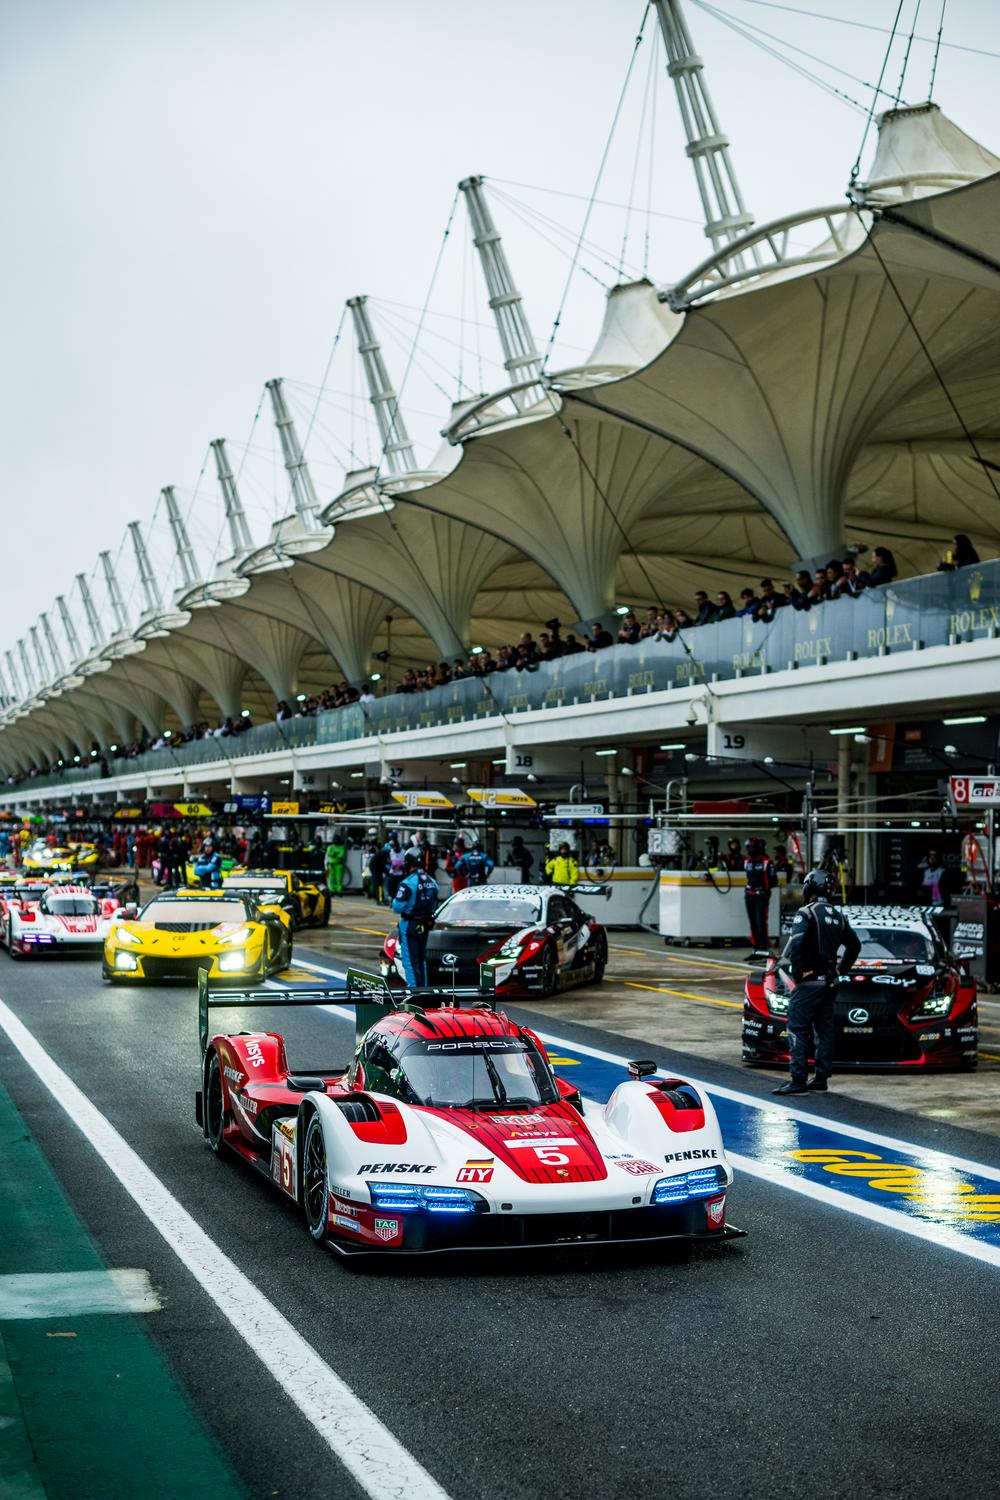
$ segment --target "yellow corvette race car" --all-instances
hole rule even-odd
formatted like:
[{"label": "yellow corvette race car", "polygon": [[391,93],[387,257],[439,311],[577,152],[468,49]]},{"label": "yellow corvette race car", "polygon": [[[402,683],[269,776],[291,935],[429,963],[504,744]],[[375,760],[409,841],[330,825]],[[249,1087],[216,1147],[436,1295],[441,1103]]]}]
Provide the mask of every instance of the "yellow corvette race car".
[{"label": "yellow corvette race car", "polygon": [[161,892],[139,910],[128,904],[112,925],[104,944],[102,974],[108,982],[131,982],[183,978],[195,982],[200,968],[206,968],[212,981],[258,982],[287,967],[292,955],[292,926],[288,913],[278,905],[266,905],[239,891],[185,890]]},{"label": "yellow corvette race car", "polygon": [[25,870],[34,873],[58,872],[63,873],[94,872],[99,863],[99,854],[95,844],[84,842],[70,842],[61,846],[51,847],[39,839],[29,847],[24,854],[23,865]]},{"label": "yellow corvette race car", "polygon": [[223,877],[222,884],[224,889],[243,889],[256,893],[274,890],[276,898],[290,913],[295,928],[327,925],[330,917],[330,896],[326,887],[304,874],[289,869],[255,870],[237,867]]}]

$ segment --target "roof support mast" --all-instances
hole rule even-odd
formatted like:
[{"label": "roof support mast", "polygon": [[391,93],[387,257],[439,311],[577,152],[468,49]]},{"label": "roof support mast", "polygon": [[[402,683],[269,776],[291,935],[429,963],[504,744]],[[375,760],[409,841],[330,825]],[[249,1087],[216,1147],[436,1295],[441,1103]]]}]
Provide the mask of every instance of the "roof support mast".
[{"label": "roof support mast", "polygon": [[56,604],[59,611],[60,619],[67,642],[69,646],[71,661],[75,664],[83,655],[77,633],[64,594],[56,597]]},{"label": "roof support mast", "polygon": [[359,351],[372,405],[380,433],[386,465],[392,474],[404,474],[417,470],[416,458],[395,391],[392,387],[379,342],[375,336],[367,308],[367,297],[362,295],[348,299],[347,305],[351,312]]},{"label": "roof support mast", "polygon": [[[465,198],[473,234],[473,243],[478,251],[488,292],[489,304],[494,316],[504,356],[504,366],[513,384],[521,384],[540,376],[542,363],[525,312],[521,295],[515,286],[509,264],[484,191],[482,176],[472,176],[461,181],[459,187]],[[519,410],[536,403],[539,395],[530,388],[516,392],[512,399]]]},{"label": "roof support mast", "polygon": [[17,641],[27,698],[33,696],[33,689],[32,685],[34,674],[31,667],[26,643],[23,637]]},{"label": "roof support mast", "polygon": [[123,635],[128,632],[129,626],[119,585],[110,552],[104,550],[98,554],[104,573],[108,596],[115,622],[115,634]]},{"label": "roof support mast", "polygon": [[296,512],[307,529],[316,529],[319,502],[297,433],[283,394],[281,378],[276,378],[265,383],[270,396],[286,469],[289,475]]},{"label": "roof support mast", "polygon": [[227,454],[225,439],[212,440],[210,445],[214,454],[218,479],[223,496],[225,515],[229,528],[234,555],[249,551],[253,545],[243,506],[238,491],[235,478]]},{"label": "roof support mast", "polygon": [[13,689],[15,703],[21,702],[28,695],[26,687],[22,682],[16,666],[12,650],[6,650],[5,657],[8,679]]},{"label": "roof support mast", "polygon": [[36,660],[40,684],[48,682],[52,674],[43,653],[37,624],[33,624],[28,630]]},{"label": "roof support mast", "polygon": [[147,612],[156,614],[162,610],[162,600],[157,582],[150,561],[140,522],[135,521],[128,524],[127,528],[130,534],[137,565],[140,583],[143,590]]},{"label": "roof support mast", "polygon": [[181,572],[183,587],[193,586],[198,580],[197,563],[186,525],[181,515],[173,485],[168,485],[161,490]]},{"label": "roof support mast", "polygon": [[100,649],[104,642],[104,635],[86,576],[82,573],[75,576],[80,593],[86,619],[91,636],[93,650]]},{"label": "roof support mast", "polygon": [[47,647],[57,678],[65,675],[66,667],[57,644],[47,612],[43,612],[40,616],[40,621],[44,634]]},{"label": "roof support mast", "polygon": [[[674,83],[687,142],[687,153],[693,165],[705,220],[705,233],[717,252],[746,231],[753,225],[753,216],[746,208],[729,154],[729,139],[720,129],[703,74],[703,59],[695,52],[680,0],[653,0],[667,56],[667,71]],[[754,258],[759,261],[759,253],[754,249]]]}]

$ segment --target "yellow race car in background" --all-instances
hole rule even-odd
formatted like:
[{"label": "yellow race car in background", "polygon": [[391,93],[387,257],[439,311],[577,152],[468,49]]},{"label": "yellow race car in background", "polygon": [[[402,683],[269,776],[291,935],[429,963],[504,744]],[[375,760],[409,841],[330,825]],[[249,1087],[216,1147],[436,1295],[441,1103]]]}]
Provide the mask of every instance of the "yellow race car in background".
[{"label": "yellow race car in background", "polygon": [[330,895],[325,886],[298,872],[286,869],[258,870],[236,867],[222,878],[223,889],[243,889],[254,892],[271,890],[284,893],[283,904],[292,917],[295,928],[327,925],[330,917]]},{"label": "yellow race car in background", "polygon": [[99,854],[95,844],[85,842],[68,842],[63,845],[51,847],[43,840],[35,840],[24,853],[23,868],[32,873],[58,872],[63,873],[94,872],[99,863]]},{"label": "yellow race car in background", "polygon": [[229,980],[242,984],[259,982],[287,967],[292,956],[292,924],[288,912],[278,905],[266,905],[237,890],[185,890],[161,892],[138,911],[133,905],[125,906],[113,924],[104,944],[102,974],[111,983],[183,978],[196,983],[199,968],[205,968],[214,982]]}]

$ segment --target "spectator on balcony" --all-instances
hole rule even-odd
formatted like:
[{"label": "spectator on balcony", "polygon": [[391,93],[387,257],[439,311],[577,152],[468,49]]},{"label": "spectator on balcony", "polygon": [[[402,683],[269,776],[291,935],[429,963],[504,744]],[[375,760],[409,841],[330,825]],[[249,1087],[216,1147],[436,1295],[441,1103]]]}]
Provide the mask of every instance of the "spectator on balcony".
[{"label": "spectator on balcony", "polygon": [[502,645],[499,650],[497,660],[497,669],[500,671],[506,671],[512,669],[516,664],[516,653],[513,647],[506,645]]},{"label": "spectator on balcony", "polygon": [[607,648],[614,644],[612,636],[599,621],[593,623],[586,647],[586,651],[593,652]]},{"label": "spectator on balcony", "polygon": [[538,656],[540,660],[547,661],[555,660],[563,654],[562,643],[547,632],[541,632],[538,644]]},{"label": "spectator on balcony", "polygon": [[661,621],[665,611],[657,609],[654,605],[646,609],[644,619],[639,630],[639,637],[644,639],[658,637],[662,630]]},{"label": "spectator on balcony", "polygon": [[944,558],[937,566],[937,571],[950,571],[980,563],[980,557],[966,534],[958,533],[953,538],[951,547]]},{"label": "spectator on balcony", "polygon": [[673,612],[673,616],[675,631],[678,632],[689,630],[693,628],[697,622],[690,615],[687,611],[682,608],[678,608]]},{"label": "spectator on balcony", "polygon": [[568,655],[579,654],[583,652],[587,649],[578,639],[574,633],[570,632],[566,636],[564,644],[563,654]]},{"label": "spectator on balcony", "polygon": [[752,588],[746,587],[740,591],[741,607],[735,611],[738,617],[755,616],[760,605],[760,601]]},{"label": "spectator on balcony", "polygon": [[396,690],[402,693],[412,693],[417,690],[417,682],[416,675],[412,669],[407,669],[404,673],[402,678]]},{"label": "spectator on balcony", "polygon": [[618,644],[636,644],[640,638],[641,628],[633,611],[629,610],[621,619],[618,632]]},{"label": "spectator on balcony", "polygon": [[778,592],[775,588],[771,578],[765,577],[760,580],[760,608],[768,613],[769,618],[773,618],[776,611],[788,603],[783,592]]},{"label": "spectator on balcony", "polygon": [[837,598],[840,592],[839,587],[840,581],[843,575],[843,567],[839,560],[829,560],[824,569],[828,591],[831,598]]},{"label": "spectator on balcony", "polygon": [[877,587],[885,585],[893,581],[897,575],[897,568],[893,554],[889,548],[881,546],[872,549],[873,565],[871,569],[859,575],[866,587]]},{"label": "spectator on balcony", "polygon": [[524,631],[517,644],[517,650],[519,658],[533,664],[537,659],[537,645],[530,631]]},{"label": "spectator on balcony", "polygon": [[800,570],[796,574],[794,583],[786,583],[783,587],[785,603],[800,611],[807,610],[811,607],[810,594],[812,586],[811,575],[805,570]]},{"label": "spectator on balcony", "polygon": [[825,568],[818,568],[813,575],[813,580],[809,593],[810,608],[825,601],[831,597]]},{"label": "spectator on balcony", "polygon": [[855,558],[849,555],[843,561],[841,567],[842,571],[835,588],[835,596],[839,598],[855,598],[863,591],[866,586],[859,575]]},{"label": "spectator on balcony", "polygon": [[731,596],[727,591],[721,590],[717,593],[715,606],[706,623],[720,623],[734,617],[736,612]]},{"label": "spectator on balcony", "polygon": [[714,610],[707,593],[703,590],[698,590],[694,597],[696,608],[696,612],[692,623],[699,626],[707,622]]},{"label": "spectator on balcony", "polygon": [[676,639],[678,630],[678,622],[676,614],[669,609],[663,609],[657,617],[657,626],[656,639],[671,642]]},{"label": "spectator on balcony", "polygon": [[292,711],[289,704],[286,700],[281,700],[276,704],[275,717],[276,722],[282,722],[292,717]]}]

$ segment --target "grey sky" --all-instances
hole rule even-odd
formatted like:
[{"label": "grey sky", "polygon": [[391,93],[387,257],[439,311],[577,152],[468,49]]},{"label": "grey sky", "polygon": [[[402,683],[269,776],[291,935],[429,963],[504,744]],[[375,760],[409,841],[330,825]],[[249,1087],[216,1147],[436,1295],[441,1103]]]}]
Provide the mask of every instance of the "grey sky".
[{"label": "grey sky", "polygon": [[[5,213],[0,272],[4,345],[0,471],[8,544],[0,611],[0,651],[108,548],[119,550],[127,520],[144,520],[163,575],[171,562],[157,502],[160,486],[175,482],[205,561],[218,545],[222,514],[211,471],[195,491],[209,438],[228,437],[256,535],[288,504],[266,407],[245,450],[265,379],[282,374],[303,434],[316,412],[308,452],[323,499],[338,492],[344,469],[375,455],[348,328],[334,357],[323,401],[315,402],[346,296],[369,292],[392,372],[400,379],[458,178],[474,171],[496,180],[494,206],[540,345],[547,340],[585,203],[508,183],[589,194],[643,10],[642,0],[147,0],[1,0],[0,18],[0,175]],[[690,0],[686,11],[748,202],[757,219],[841,198],[865,118],[737,35]],[[662,282],[676,278],[707,252],[678,117],[653,20],[649,19],[600,197],[634,204],[625,264]],[[444,254],[425,337],[407,383],[403,404],[426,460],[463,375],[465,391],[498,385],[496,344],[460,210]],[[748,0],[719,0],[717,8],[874,83],[887,37]],[[598,208],[590,236],[609,255],[589,254],[574,282],[553,364],[577,363],[599,330],[604,283],[612,282],[626,227],[622,209]],[[951,47],[942,50],[934,98],[969,133],[1000,151],[995,108],[1000,61]],[[945,41],[1000,53],[1000,13],[992,0],[948,0]],[[801,8],[888,27],[898,0],[789,0]],[[925,98],[932,46],[914,41],[904,98]],[[867,106],[871,94],[859,83],[792,55]],[[936,33],[940,0],[923,0],[917,33]],[[132,558],[122,552],[123,589],[137,613]],[[896,91],[906,35],[891,56],[885,80]],[[651,129],[650,51],[656,47],[656,130]],[[917,0],[903,0],[906,33]]]}]

